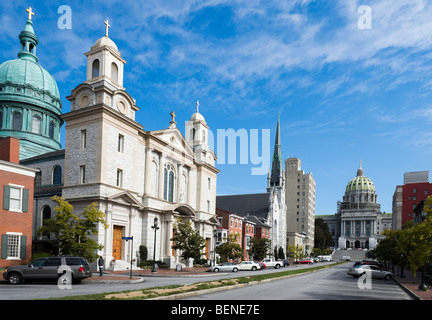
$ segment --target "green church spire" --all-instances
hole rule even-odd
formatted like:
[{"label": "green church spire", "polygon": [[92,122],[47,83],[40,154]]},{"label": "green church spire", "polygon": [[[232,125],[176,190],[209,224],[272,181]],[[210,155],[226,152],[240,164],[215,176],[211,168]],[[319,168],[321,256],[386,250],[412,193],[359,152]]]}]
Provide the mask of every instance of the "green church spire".
[{"label": "green church spire", "polygon": [[38,39],[35,33],[33,28],[33,24],[31,18],[33,14],[31,7],[25,10],[28,12],[28,18],[24,30],[20,33],[19,37],[21,45],[21,50],[18,54],[18,58],[24,59],[31,60],[38,63],[38,59],[36,55],[36,47],[38,43]]},{"label": "green church spire", "polygon": [[280,135],[280,116],[278,113],[278,118],[276,132],[274,151],[272,163],[271,175],[270,182],[270,186],[280,186],[282,185],[281,176],[283,163],[282,162],[281,140]]}]

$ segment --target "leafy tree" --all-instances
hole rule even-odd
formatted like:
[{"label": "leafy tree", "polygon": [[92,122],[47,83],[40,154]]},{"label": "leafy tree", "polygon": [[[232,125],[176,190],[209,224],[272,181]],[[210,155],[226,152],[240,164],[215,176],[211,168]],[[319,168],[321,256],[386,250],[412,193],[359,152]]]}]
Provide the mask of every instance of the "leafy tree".
[{"label": "leafy tree", "polygon": [[48,235],[52,232],[56,238],[50,242],[57,248],[59,253],[63,255],[70,255],[81,256],[90,261],[94,261],[98,257],[97,250],[102,250],[104,246],[96,242],[92,237],[98,234],[98,226],[100,222],[106,229],[108,226],[105,220],[105,213],[98,209],[95,202],[85,208],[83,212],[79,214],[75,214],[73,210],[73,206],[62,197],[55,196],[51,198],[59,204],[54,209],[57,213],[53,218],[45,220],[43,226],[39,227],[37,231],[38,235]]},{"label": "leafy tree", "polygon": [[237,233],[235,234],[229,234],[225,241],[216,248],[216,252],[223,257],[225,258],[223,259],[227,261],[230,259],[238,259],[243,257],[243,252],[238,240],[241,236],[241,235]]},{"label": "leafy tree", "polygon": [[289,245],[287,251],[289,257],[295,259],[293,260],[297,260],[303,257],[303,249],[301,246]]},{"label": "leafy tree", "polygon": [[329,230],[328,225],[322,218],[316,218],[315,221],[314,248],[324,249],[329,248],[329,247],[334,245],[334,241],[332,235]]},{"label": "leafy tree", "polygon": [[271,240],[266,238],[257,238],[255,237],[251,239],[251,247],[250,252],[253,256],[255,260],[261,260],[265,258],[267,256],[271,249]]},{"label": "leafy tree", "polygon": [[177,219],[177,223],[175,225],[175,230],[174,237],[170,239],[174,244],[172,245],[172,249],[181,250],[181,256],[186,260],[188,264],[190,258],[198,259],[202,256],[202,251],[205,247],[206,243],[204,238],[199,235],[199,232],[192,227],[192,223],[189,221],[185,221],[181,219]]}]

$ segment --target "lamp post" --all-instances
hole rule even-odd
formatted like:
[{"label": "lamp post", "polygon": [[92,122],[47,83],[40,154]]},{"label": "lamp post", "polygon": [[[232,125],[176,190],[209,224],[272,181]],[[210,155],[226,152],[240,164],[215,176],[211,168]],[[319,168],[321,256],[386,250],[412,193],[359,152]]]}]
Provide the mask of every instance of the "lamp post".
[{"label": "lamp post", "polygon": [[153,265],[153,269],[151,271],[152,273],[156,273],[157,272],[156,269],[155,255],[156,251],[156,231],[159,229],[158,224],[158,219],[156,216],[154,219],[154,225],[150,227],[155,230],[154,239],[154,257],[153,261],[154,261]]}]

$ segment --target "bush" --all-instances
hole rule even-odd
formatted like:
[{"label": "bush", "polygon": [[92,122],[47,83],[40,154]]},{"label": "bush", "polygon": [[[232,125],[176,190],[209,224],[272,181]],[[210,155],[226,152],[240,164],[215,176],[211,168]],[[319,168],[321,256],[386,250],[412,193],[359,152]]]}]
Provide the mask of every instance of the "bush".
[{"label": "bush", "polygon": [[34,253],[32,256],[30,261],[32,261],[39,258],[52,256],[52,254],[47,252],[40,252],[38,253]]}]

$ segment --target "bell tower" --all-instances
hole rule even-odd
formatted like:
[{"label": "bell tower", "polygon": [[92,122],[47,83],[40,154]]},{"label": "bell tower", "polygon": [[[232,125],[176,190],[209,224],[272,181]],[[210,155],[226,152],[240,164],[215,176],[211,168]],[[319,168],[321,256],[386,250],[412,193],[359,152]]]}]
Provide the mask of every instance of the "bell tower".
[{"label": "bell tower", "polygon": [[105,36],[97,40],[89,52],[85,53],[87,60],[87,75],[85,83],[92,84],[104,80],[110,83],[118,89],[123,89],[123,75],[124,65],[126,62],[121,56],[116,44],[109,38],[108,33],[109,26],[108,19],[104,22],[106,26],[106,31]]}]

